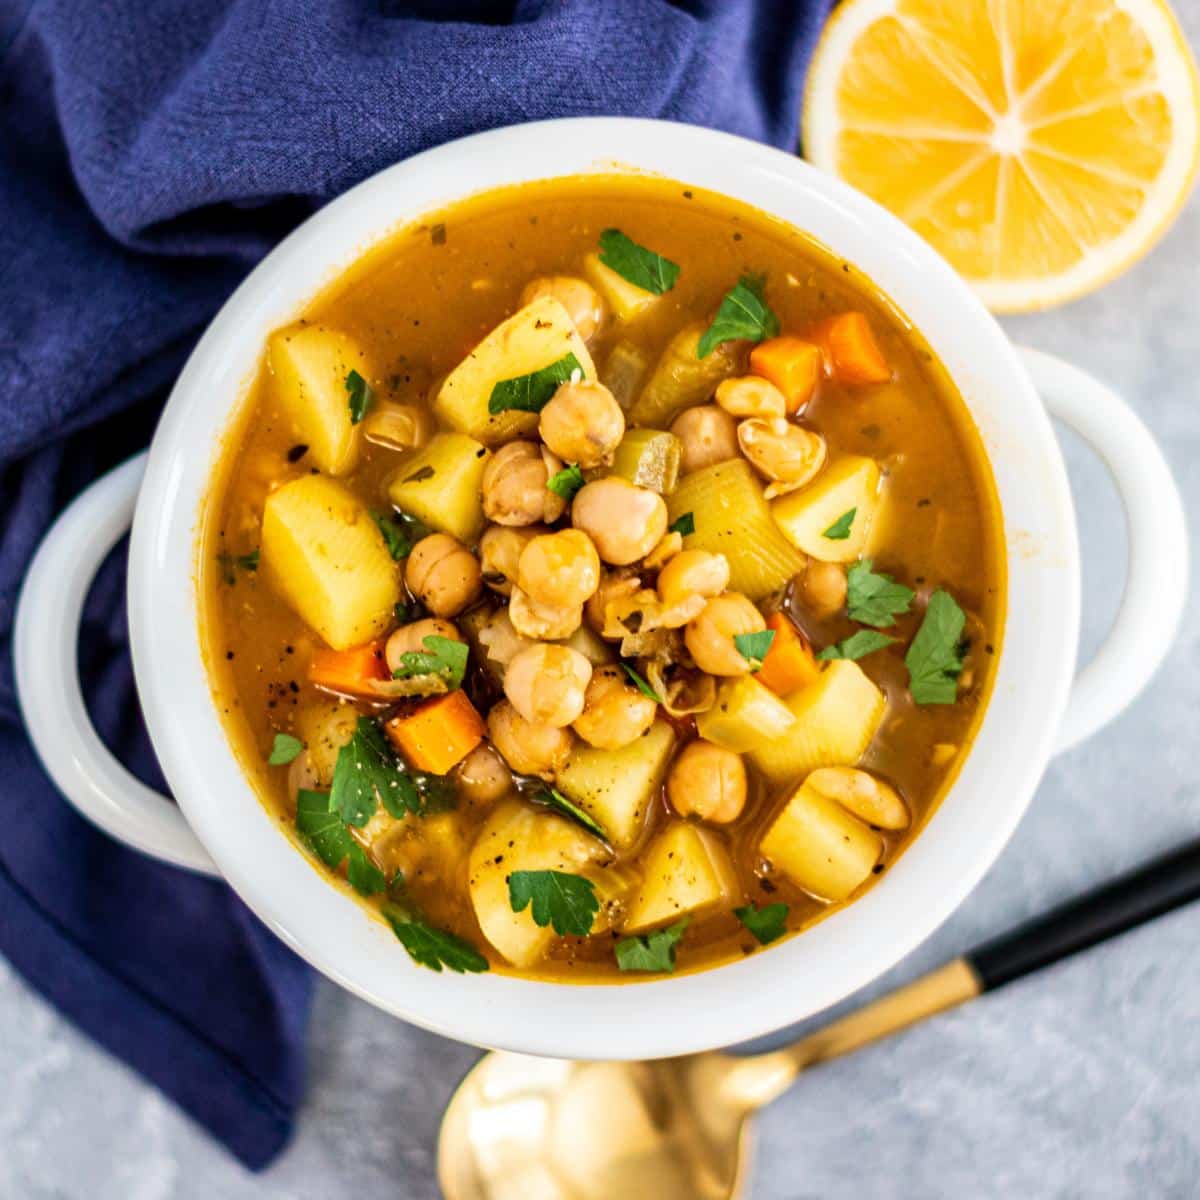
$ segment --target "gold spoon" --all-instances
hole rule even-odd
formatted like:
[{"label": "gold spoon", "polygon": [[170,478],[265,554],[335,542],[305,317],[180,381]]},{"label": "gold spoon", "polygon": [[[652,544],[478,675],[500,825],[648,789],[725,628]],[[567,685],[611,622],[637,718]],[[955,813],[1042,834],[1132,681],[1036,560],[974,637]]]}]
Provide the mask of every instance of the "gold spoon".
[{"label": "gold spoon", "polygon": [[483,1057],[457,1089],[442,1120],[438,1151],[438,1176],[446,1200],[734,1200],[746,1194],[752,1112],[781,1095],[804,1069],[854,1050],[1124,931],[1200,895],[1200,844],[1199,840],[976,949],[784,1049],[749,1058],[714,1052],[647,1062],[577,1062],[494,1052]]}]

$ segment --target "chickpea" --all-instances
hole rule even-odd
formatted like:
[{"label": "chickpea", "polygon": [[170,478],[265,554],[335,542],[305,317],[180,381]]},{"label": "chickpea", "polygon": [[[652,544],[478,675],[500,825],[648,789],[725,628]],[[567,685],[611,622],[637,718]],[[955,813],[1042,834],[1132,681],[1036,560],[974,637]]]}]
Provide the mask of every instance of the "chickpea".
[{"label": "chickpea", "polygon": [[519,560],[517,580],[519,587],[537,603],[561,608],[581,606],[594,594],[600,582],[600,561],[595,547],[588,535],[574,528],[533,538],[524,549]]},{"label": "chickpea", "polygon": [[394,631],[389,637],[385,646],[385,657],[389,670],[394,672],[403,666],[402,656],[406,653],[424,652],[428,649],[424,644],[424,639],[432,635],[459,642],[463,640],[457,628],[450,622],[435,618],[429,618],[410,623]]},{"label": "chickpea", "polygon": [[516,580],[518,563],[521,553],[532,539],[549,531],[540,526],[510,527],[492,524],[483,534],[479,544],[479,554],[483,581],[490,589],[503,596],[511,595],[512,587]]},{"label": "chickpea", "polygon": [[582,622],[582,606],[557,606],[540,604],[518,586],[514,586],[510,599],[508,612],[512,626],[520,636],[537,640],[562,640],[571,636]]},{"label": "chickpea", "polygon": [[782,418],[769,420],[753,418],[741,422],[738,427],[738,441],[743,453],[760,474],[772,481],[763,494],[769,500],[803,486],[813,479],[826,462],[827,450],[824,438],[819,434],[788,422]]},{"label": "chickpea", "polygon": [[675,759],[667,779],[667,797],[674,808],[682,817],[693,816],[717,824],[726,824],[736,820],[743,810],[747,796],[747,775],[741,756],[733,751],[699,738],[689,743]]},{"label": "chickpea", "polygon": [[566,506],[565,500],[547,488],[547,480],[563,466],[557,458],[533,442],[517,440],[502,446],[486,463],[481,482],[484,511],[489,520],[504,526],[525,526],[541,523],[551,523],[561,516]]},{"label": "chickpea", "polygon": [[530,723],[521,716],[508,700],[495,704],[490,711],[487,720],[489,735],[493,744],[513,771],[523,774],[531,774],[549,778],[563,767],[572,747],[573,736],[569,728]]},{"label": "chickpea", "polygon": [[457,790],[470,804],[480,806],[493,803],[513,790],[513,781],[511,772],[501,756],[492,746],[485,742],[479,745],[460,763],[455,772]]},{"label": "chickpea", "polygon": [[817,769],[810,773],[805,781],[805,786],[834,801],[872,826],[888,830],[899,830],[907,827],[910,819],[906,805],[893,787],[865,771],[855,768],[840,766]]},{"label": "chickpea", "polygon": [[749,672],[749,663],[738,651],[733,639],[737,635],[757,632],[765,629],[765,622],[760,612],[748,598],[739,593],[727,593],[709,600],[702,612],[687,624],[684,631],[685,645],[699,668],[710,674],[720,676],[738,676]]},{"label": "chickpea", "polygon": [[630,564],[648,554],[666,533],[668,521],[666,504],[656,492],[634,485],[619,477],[611,476],[587,484],[576,494],[572,507],[572,524],[590,536],[604,562],[618,566]]},{"label": "chickpea", "polygon": [[603,636],[607,623],[607,611],[609,604],[630,598],[641,589],[640,579],[636,574],[620,571],[611,571],[603,573],[597,590],[585,604],[585,612],[588,624],[593,631]]},{"label": "chickpea", "polygon": [[723,380],[716,388],[715,397],[716,403],[725,411],[733,416],[762,418],[773,417],[784,417],[787,410],[787,401],[782,391],[768,380],[755,376]]},{"label": "chickpea", "polygon": [[480,627],[477,636],[485,661],[497,683],[502,683],[504,668],[519,651],[533,645],[532,641],[518,634],[511,622],[508,609],[502,608],[493,613]]},{"label": "chickpea", "polygon": [[650,728],[657,715],[658,704],[631,685],[620,667],[615,665],[606,665],[595,670],[587,687],[583,712],[574,722],[573,728],[589,745],[601,749],[619,749],[634,742]]},{"label": "chickpea", "polygon": [[569,276],[550,276],[533,279],[522,292],[521,303],[525,305],[542,296],[548,295],[558,300],[567,311],[581,338],[586,342],[590,342],[603,325],[607,315],[605,302],[593,287],[584,280]]},{"label": "chickpea", "polygon": [[562,383],[540,413],[539,434],[548,448],[565,461],[573,462],[585,469],[596,467],[610,461],[625,432],[624,413],[608,388],[601,383],[585,381]]},{"label": "chickpea", "polygon": [[682,551],[683,545],[682,535],[677,531],[669,531],[643,560],[643,566],[648,571],[660,570],[665,564]]},{"label": "chickpea", "polygon": [[828,618],[841,610],[845,604],[847,592],[847,579],[842,567],[835,563],[823,562],[815,559],[809,561],[801,582],[801,592],[804,603],[817,618]]},{"label": "chickpea", "polygon": [[470,551],[449,534],[437,533],[425,537],[415,545],[407,561],[405,579],[409,588],[431,612],[440,617],[450,617],[458,614],[481,595],[482,586],[479,562]]},{"label": "chickpea", "polygon": [[726,555],[700,550],[684,550],[669,561],[660,572],[657,583],[658,593],[665,606],[673,606],[684,601],[695,594],[708,598],[719,596],[729,584],[730,571]]},{"label": "chickpea", "polygon": [[373,405],[362,426],[363,436],[370,442],[396,450],[405,450],[424,446],[433,434],[433,417],[428,409],[414,405],[404,405],[384,401]]},{"label": "chickpea", "polygon": [[685,475],[711,465],[737,458],[738,450],[735,419],[714,403],[687,409],[674,420],[669,430],[680,440],[682,448],[680,470]]},{"label": "chickpea", "polygon": [[537,644],[519,652],[509,663],[504,680],[505,695],[520,715],[532,723],[561,727],[569,725],[583,712],[586,690],[592,674],[592,665],[582,654],[566,646]]}]

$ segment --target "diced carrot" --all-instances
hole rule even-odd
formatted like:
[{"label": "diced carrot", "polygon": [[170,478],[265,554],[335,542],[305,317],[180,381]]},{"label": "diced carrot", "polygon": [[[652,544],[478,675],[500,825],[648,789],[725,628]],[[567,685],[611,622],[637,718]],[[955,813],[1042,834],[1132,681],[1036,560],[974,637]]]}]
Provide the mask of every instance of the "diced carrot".
[{"label": "diced carrot", "polygon": [[763,342],[754,347],[750,355],[750,372],[770,381],[785,395],[788,414],[795,414],[809,402],[816,389],[822,369],[822,353],[820,347],[811,341],[792,336],[781,336]]},{"label": "diced carrot", "polygon": [[387,721],[384,728],[395,747],[415,769],[439,775],[445,775],[479,744],[484,734],[484,722],[467,697],[460,689],[421,703]]},{"label": "diced carrot", "polygon": [[767,617],[767,627],[775,632],[775,637],[756,676],[759,681],[778,695],[785,696],[816,680],[820,672],[808,642],[788,617],[781,612],[776,612]]},{"label": "diced carrot", "polygon": [[827,318],[817,323],[809,333],[821,347],[826,375],[838,382],[854,385],[887,382],[891,377],[891,369],[879,348],[867,319],[863,312],[851,311]]},{"label": "diced carrot", "polygon": [[372,695],[371,683],[389,678],[382,640],[377,640],[343,651],[321,648],[314,652],[309,669],[309,680],[318,687],[341,694],[356,695]]}]

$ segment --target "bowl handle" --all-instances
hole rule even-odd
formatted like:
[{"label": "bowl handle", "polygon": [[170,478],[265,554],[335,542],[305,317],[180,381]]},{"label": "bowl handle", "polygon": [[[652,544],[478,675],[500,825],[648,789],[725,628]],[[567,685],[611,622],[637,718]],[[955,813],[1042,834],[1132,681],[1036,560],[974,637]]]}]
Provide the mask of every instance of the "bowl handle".
[{"label": "bowl handle", "polygon": [[67,508],[48,532],[29,567],[20,595],[14,629],[14,651],[17,692],[26,727],[42,763],[60,790],[84,816],[114,837],[154,857],[211,876],[219,872],[173,801],[139,782],[103,745],[87,713],[78,672],[77,649],[83,607],[94,576],[105,556],[129,528],[147,460],[144,452],[96,481]]},{"label": "bowl handle", "polygon": [[1023,364],[1050,413],[1079,433],[1109,468],[1123,503],[1127,521],[1129,552],[1126,583],[1119,611],[1108,636],[1092,660],[1076,675],[1054,752],[1072,748],[1118,716],[1145,687],[1170,650],[1188,594],[1188,535],[1182,500],[1170,468],[1148,428],[1122,398],[1092,376],[1054,356],[1028,348],[1018,348]]}]

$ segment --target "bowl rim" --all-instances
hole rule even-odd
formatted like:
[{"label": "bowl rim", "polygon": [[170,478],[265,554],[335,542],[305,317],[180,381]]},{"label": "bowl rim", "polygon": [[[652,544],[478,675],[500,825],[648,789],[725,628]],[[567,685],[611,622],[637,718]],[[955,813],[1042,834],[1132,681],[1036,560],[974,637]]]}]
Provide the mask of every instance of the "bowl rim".
[{"label": "bowl rim", "polygon": [[[720,131],[656,120],[590,116],[491,129],[432,149],[378,172],[317,212],[262,260],[212,320],[175,384],[152,443],[134,520],[129,561],[129,616],[135,673],[148,729],[168,781],[186,817],[227,881],[261,920],[314,967],[362,998],[420,1027],[476,1045],[558,1057],[639,1059],[702,1051],[759,1037],[821,1011],[871,981],[917,947],[953,912],[997,857],[1025,811],[1048,760],[1073,676],[1080,607],[1079,555],[1065,465],[1044,409],[1006,336],[962,280],[925,242],[874,202],[789,154]],[[313,868],[263,806],[228,743],[210,687],[200,643],[194,565],[204,500],[215,461],[268,332],[287,320],[372,243],[454,201],[498,186],[592,172],[650,174],[722,193],[807,230],[860,269],[909,316],[952,375],[983,439],[1001,503],[1009,583],[1003,649],[990,702],[970,754],[937,811],[891,871],[857,902],[769,950],[712,969],[628,985],[555,983],[497,974],[439,975],[411,963],[385,926]]]}]

